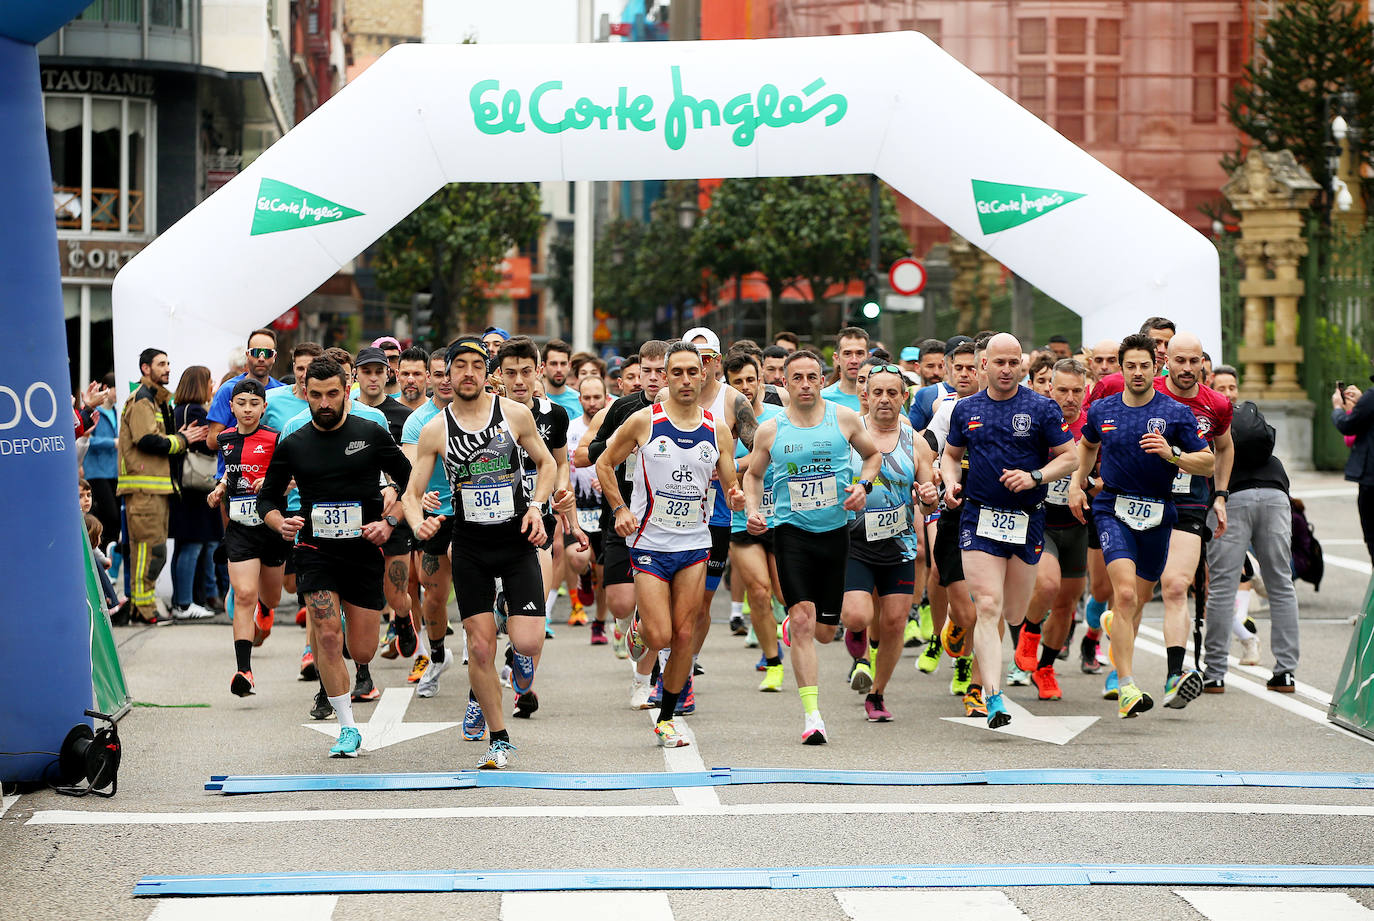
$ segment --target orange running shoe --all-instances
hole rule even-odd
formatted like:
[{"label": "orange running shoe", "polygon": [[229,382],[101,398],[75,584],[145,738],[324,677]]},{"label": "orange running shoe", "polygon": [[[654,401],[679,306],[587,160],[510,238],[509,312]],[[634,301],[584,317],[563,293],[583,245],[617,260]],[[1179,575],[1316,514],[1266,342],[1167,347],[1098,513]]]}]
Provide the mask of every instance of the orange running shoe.
[{"label": "orange running shoe", "polygon": [[1041,633],[1032,633],[1025,629],[1023,625],[1014,654],[1014,660],[1016,667],[1024,671],[1033,673],[1038,667],[1039,648]]},{"label": "orange running shoe", "polygon": [[251,671],[237,671],[231,681],[230,689],[233,694],[240,697],[250,696],[255,694],[255,682]]},{"label": "orange running shoe", "polygon": [[274,609],[267,608],[259,601],[255,609],[254,626],[255,633],[253,643],[255,647],[261,646],[272,630],[274,623]]},{"label": "orange running shoe", "polygon": [[946,621],[940,637],[941,643],[947,655],[956,659],[965,657],[972,654],[971,643],[971,637],[967,630],[954,624],[952,619]]},{"label": "orange running shoe", "polygon": [[1031,673],[1031,681],[1037,688],[1040,700],[1062,700],[1062,694],[1053,665],[1042,668],[1038,668]]},{"label": "orange running shoe", "polygon": [[430,663],[429,657],[422,654],[415,656],[412,669],[407,679],[408,683],[414,684],[419,682],[420,678],[428,667]]},{"label": "orange running shoe", "polygon": [[569,626],[581,626],[587,624],[588,618],[584,606],[575,598],[567,622]]}]

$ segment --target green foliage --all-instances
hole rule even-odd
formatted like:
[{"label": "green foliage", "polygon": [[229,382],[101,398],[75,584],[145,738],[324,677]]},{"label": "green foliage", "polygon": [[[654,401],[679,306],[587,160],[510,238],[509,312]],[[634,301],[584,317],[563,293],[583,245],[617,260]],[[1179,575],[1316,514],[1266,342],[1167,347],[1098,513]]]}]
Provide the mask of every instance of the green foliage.
[{"label": "green foliage", "polygon": [[646,224],[628,219],[615,219],[606,224],[600,237],[596,242],[593,259],[593,296],[596,309],[605,312],[616,321],[618,339],[624,339],[636,321],[653,310],[637,270],[638,263],[643,259]]},{"label": "green foliage", "polygon": [[1246,66],[1245,80],[1237,84],[1226,110],[1233,124],[1263,148],[1276,151],[1288,148],[1323,188],[1317,204],[1329,208],[1331,174],[1326,163],[1330,121],[1337,111],[1328,107],[1328,99],[1343,92],[1353,93],[1353,103],[1343,117],[1363,130],[1363,137],[1352,137],[1352,148],[1358,157],[1370,149],[1369,140],[1374,129],[1374,30],[1359,5],[1339,0],[1294,0],[1277,5],[1277,14],[1266,25],[1258,63]]},{"label": "green foliage", "polygon": [[496,267],[512,248],[535,240],[543,225],[539,189],[536,183],[452,183],[445,186],[383,236],[379,242],[375,264],[379,286],[395,300],[407,302],[413,293],[428,290],[433,297],[435,342],[444,343],[457,331],[481,327],[489,309],[484,289],[499,280]]},{"label": "green foliage", "polygon": [[573,304],[573,239],[571,234],[560,233],[550,242],[548,257],[549,264],[547,285],[552,302],[561,314],[570,318]]}]

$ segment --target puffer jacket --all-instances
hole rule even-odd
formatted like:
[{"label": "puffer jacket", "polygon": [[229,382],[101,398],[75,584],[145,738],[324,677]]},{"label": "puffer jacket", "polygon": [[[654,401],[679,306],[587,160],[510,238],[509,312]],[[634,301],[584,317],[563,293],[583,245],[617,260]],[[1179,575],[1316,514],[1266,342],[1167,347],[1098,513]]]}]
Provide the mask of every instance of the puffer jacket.
[{"label": "puffer jacket", "polygon": [[119,428],[118,447],[119,472],[117,494],[170,494],[175,491],[170,460],[172,455],[186,453],[187,443],[185,437],[174,432],[173,417],[170,401],[171,394],[163,386],[150,384],[146,379],[125,404]]}]

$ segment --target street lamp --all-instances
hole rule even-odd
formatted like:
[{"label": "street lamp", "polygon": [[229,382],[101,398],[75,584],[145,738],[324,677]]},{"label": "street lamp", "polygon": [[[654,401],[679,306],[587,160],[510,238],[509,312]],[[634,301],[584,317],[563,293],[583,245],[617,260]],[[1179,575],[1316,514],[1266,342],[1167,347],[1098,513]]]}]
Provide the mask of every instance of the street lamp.
[{"label": "street lamp", "polygon": [[678,212],[679,226],[685,231],[689,231],[693,229],[699,215],[699,210],[695,201],[690,198],[683,200],[679,206]]}]

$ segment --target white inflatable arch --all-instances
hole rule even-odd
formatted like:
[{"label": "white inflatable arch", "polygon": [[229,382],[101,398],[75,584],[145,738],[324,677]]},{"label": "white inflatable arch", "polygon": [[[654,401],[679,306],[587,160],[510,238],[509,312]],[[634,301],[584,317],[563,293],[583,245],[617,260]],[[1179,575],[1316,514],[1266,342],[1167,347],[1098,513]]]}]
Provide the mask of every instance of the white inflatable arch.
[{"label": "white inflatable arch", "polygon": [[1082,316],[1084,340],[1122,336],[1150,315],[1170,316],[1198,334],[1215,355],[1220,347],[1218,260],[1211,242],[916,32],[776,40],[540,46],[398,45],[126,265],[114,281],[114,341],[120,378],[137,380],[137,353],[150,345],[168,350],[178,368],[200,363],[218,371],[249,330],[270,321],[307,295],[447,182],[461,181],[611,180],[875,173],[997,260]]}]

